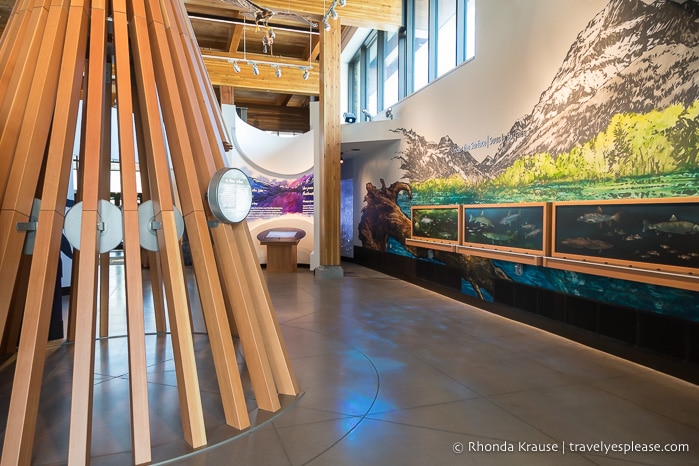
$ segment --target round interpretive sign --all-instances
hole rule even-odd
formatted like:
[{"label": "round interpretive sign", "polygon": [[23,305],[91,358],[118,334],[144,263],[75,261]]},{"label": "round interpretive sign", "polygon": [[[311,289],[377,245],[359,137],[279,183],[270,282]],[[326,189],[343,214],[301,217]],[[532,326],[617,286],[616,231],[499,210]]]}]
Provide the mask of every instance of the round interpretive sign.
[{"label": "round interpretive sign", "polygon": [[207,193],[209,205],[214,216],[220,221],[226,223],[236,223],[240,222],[246,218],[252,205],[252,190],[249,179],[241,170],[234,168],[222,168],[217,171],[212,178],[209,184]]}]

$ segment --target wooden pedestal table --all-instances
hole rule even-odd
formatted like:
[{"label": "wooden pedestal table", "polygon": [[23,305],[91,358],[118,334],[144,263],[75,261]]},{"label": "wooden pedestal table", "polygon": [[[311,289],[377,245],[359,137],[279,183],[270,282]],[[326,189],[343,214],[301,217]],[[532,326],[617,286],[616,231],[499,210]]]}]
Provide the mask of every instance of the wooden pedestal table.
[{"label": "wooden pedestal table", "polygon": [[297,246],[299,242],[306,234],[304,230],[293,228],[275,228],[266,230],[258,234],[257,237],[261,245],[267,246],[267,271],[272,273],[277,272],[295,272],[297,269]]}]

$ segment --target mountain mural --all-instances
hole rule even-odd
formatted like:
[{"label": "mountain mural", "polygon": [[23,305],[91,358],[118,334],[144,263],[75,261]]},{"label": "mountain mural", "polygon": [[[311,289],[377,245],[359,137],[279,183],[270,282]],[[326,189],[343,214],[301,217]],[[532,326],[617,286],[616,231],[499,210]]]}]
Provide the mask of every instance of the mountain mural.
[{"label": "mountain mural", "polygon": [[516,122],[510,131],[524,134],[522,138],[511,138],[502,144],[495,156],[490,174],[495,175],[509,167],[518,157],[544,152],[556,154],[570,151],[573,146],[583,144],[605,129],[615,114],[624,113],[642,114],[674,104],[682,104],[688,108],[699,96],[699,2],[687,1],[681,4],[673,1],[660,0],[647,4],[639,0],[611,0],[577,37],[551,84],[542,94],[532,112]]},{"label": "mountain mural", "polygon": [[428,142],[424,136],[419,135],[415,131],[403,128],[399,128],[391,131],[402,134],[404,141],[407,142],[408,149],[395,155],[401,162],[401,167],[406,173],[406,177],[414,182],[420,182],[435,178],[447,178],[456,175],[470,184],[476,184],[487,178],[486,174],[481,170],[480,165],[468,151],[462,151],[449,136],[442,137],[438,143]]},{"label": "mountain mural", "polygon": [[[604,153],[600,157],[615,159],[604,161],[602,171],[611,172],[628,158],[628,165],[637,165],[638,154],[632,153],[628,139],[638,139],[641,131],[656,133],[661,132],[685,153],[676,155],[692,162],[667,165],[670,172],[679,167],[696,171],[696,153],[699,145],[695,142],[698,123],[697,104],[699,93],[699,2],[692,0],[681,2],[662,0],[646,3],[640,0],[611,0],[604,9],[593,18],[578,36],[548,88],[542,92],[538,102],[529,114],[514,122],[494,157],[479,162],[464,148],[457,146],[449,136],[443,136],[439,142],[428,141],[411,129],[399,128],[394,131],[402,134],[407,148],[397,154],[406,178],[414,183],[437,178],[458,177],[471,186],[496,178],[524,157],[545,154],[555,160],[560,154],[567,154],[567,158],[559,163],[569,163],[568,171],[581,163],[576,148],[601,143],[594,138],[606,131],[616,138],[613,154]],[[653,122],[660,130],[639,127],[630,117],[618,124],[621,115],[638,115],[645,120],[656,118],[662,123]],[[654,112],[673,107],[680,108],[656,117]],[[647,135],[641,145],[650,146],[648,139],[657,136]],[[666,125],[669,114],[675,119]],[[627,176],[624,172],[612,176]]]}]

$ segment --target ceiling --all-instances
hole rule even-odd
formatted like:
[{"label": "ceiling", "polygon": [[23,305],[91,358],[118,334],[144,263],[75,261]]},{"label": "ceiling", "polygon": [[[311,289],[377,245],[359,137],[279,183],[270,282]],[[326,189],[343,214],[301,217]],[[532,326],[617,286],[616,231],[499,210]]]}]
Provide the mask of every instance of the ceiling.
[{"label": "ceiling", "polygon": [[[200,47],[211,81],[218,96],[224,102],[247,108],[247,122],[263,130],[287,132],[306,132],[309,124],[308,109],[310,100],[319,98],[319,39],[318,28],[332,1],[326,0],[249,0],[183,0],[190,17],[193,31]],[[401,26],[402,0],[346,0],[345,7],[336,6],[340,21],[329,20],[332,28],[342,23],[342,48],[348,42],[358,27],[387,30],[394,30]],[[261,24],[259,28],[255,23],[255,10],[262,10],[272,15],[267,21],[267,25],[274,33],[272,44],[264,52],[263,39],[270,29]],[[15,0],[0,0],[0,27],[3,31]],[[258,61],[259,76],[253,75],[249,60]],[[275,75],[277,68],[272,64],[280,64],[281,78]],[[240,72],[234,71],[233,60],[238,62]],[[310,68],[307,79],[303,77],[306,66]]]}]

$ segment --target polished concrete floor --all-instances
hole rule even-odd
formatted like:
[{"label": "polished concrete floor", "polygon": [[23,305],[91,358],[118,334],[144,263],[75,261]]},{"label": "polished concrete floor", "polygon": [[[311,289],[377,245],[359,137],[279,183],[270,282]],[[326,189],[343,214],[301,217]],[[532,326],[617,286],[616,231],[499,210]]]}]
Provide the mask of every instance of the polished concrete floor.
[{"label": "polished concrete floor", "polygon": [[[244,380],[253,427],[243,432],[225,426],[202,318],[194,311],[198,366],[209,446],[193,452],[181,439],[174,369],[168,335],[156,335],[151,311],[146,313],[153,458],[155,463],[183,465],[563,465],[699,465],[699,387],[522,324],[514,322],[354,264],[345,263],[345,278],[317,280],[307,268],[294,273],[266,274],[272,298],[302,393],[297,397],[283,397],[283,409],[273,414],[257,410],[248,380]],[[125,321],[119,283],[124,279],[120,264],[114,262],[110,338],[97,341],[92,465],[118,465],[131,463]],[[59,344],[48,359],[34,454],[34,464],[65,464],[69,405],[71,344]],[[7,362],[0,370],[0,420],[4,429],[13,365]],[[655,448],[685,451],[641,451]]]}]

